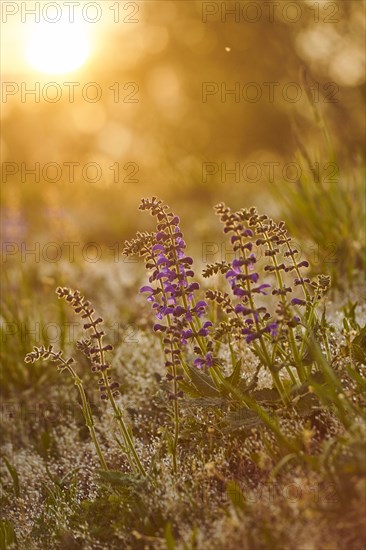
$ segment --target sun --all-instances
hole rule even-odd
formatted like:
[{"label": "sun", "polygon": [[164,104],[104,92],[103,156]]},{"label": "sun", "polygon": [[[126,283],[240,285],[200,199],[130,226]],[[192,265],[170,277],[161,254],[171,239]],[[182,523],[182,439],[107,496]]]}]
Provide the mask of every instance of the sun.
[{"label": "sun", "polygon": [[60,21],[56,23],[49,23],[45,22],[36,24],[29,34],[26,46],[26,55],[28,63],[35,69],[44,73],[51,74],[62,74],[74,71],[82,66],[86,61],[90,54],[90,42],[86,24],[81,22],[64,22]]}]

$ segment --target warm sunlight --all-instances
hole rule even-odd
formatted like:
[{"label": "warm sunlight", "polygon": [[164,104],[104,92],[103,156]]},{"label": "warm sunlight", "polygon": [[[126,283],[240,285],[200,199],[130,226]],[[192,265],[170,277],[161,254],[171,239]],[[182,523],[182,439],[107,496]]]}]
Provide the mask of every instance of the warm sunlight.
[{"label": "warm sunlight", "polygon": [[366,265],[365,58],[366,0],[0,0],[0,506],[0,550],[366,550]]},{"label": "warm sunlight", "polygon": [[54,23],[43,23],[35,25],[29,35],[28,41],[26,45],[26,52],[28,63],[35,69],[50,74],[63,74],[77,69],[83,65],[89,56],[90,52],[90,42],[85,23],[67,22],[61,22]]}]

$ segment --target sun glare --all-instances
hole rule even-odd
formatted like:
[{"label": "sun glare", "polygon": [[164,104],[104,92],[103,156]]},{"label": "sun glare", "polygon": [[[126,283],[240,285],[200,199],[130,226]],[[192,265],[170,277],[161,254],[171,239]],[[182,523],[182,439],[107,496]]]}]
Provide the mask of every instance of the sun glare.
[{"label": "sun glare", "polygon": [[26,50],[27,61],[36,70],[49,74],[61,74],[70,72],[79,68],[85,63],[89,56],[90,52],[90,43],[86,25],[82,23],[72,22],[60,22],[54,23],[43,23],[35,25],[29,34]]}]

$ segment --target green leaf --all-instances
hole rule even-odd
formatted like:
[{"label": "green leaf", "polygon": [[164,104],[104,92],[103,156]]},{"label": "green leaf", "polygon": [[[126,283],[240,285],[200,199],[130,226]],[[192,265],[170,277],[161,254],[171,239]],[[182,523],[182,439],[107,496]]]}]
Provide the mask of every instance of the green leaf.
[{"label": "green leaf", "polygon": [[110,470],[108,471],[102,470],[98,470],[98,473],[102,480],[106,481],[114,486],[118,486],[128,488],[135,488],[140,485],[141,485],[142,481],[138,478],[124,473],[123,472]]},{"label": "green leaf", "polygon": [[256,412],[250,409],[243,407],[236,411],[230,412],[225,416],[224,421],[227,425],[223,430],[224,433],[230,433],[239,430],[249,431],[263,424],[261,419]]},{"label": "green leaf", "polygon": [[356,344],[352,342],[351,347],[352,356],[357,362],[362,364],[366,364],[366,354],[365,352],[360,345]]},{"label": "green leaf", "polygon": [[185,380],[183,380],[179,382],[179,386],[180,388],[183,392],[191,397],[196,398],[201,397],[201,393],[190,383]]},{"label": "green leaf", "polygon": [[240,359],[236,362],[236,363],[235,367],[231,375],[225,378],[225,379],[228,383],[234,387],[237,387],[240,382],[241,378],[241,369],[242,363]]},{"label": "green leaf", "polygon": [[226,488],[227,495],[230,501],[236,510],[243,511],[245,508],[246,501],[244,496],[240,489],[240,488],[236,482],[232,481],[229,481]]},{"label": "green leaf", "polygon": [[8,470],[12,478],[14,491],[16,497],[20,497],[20,488],[19,477],[16,468],[10,464],[6,457],[2,457]]},{"label": "green leaf", "polygon": [[346,364],[346,369],[351,378],[356,381],[358,385],[361,389],[361,391],[365,391],[366,389],[366,381],[364,377],[358,373],[356,369],[352,368],[352,366]]},{"label": "green leaf", "polygon": [[172,435],[168,432],[170,431],[166,431],[165,433],[165,437],[167,442],[167,447],[170,454],[173,454],[174,447],[173,444],[173,440]]},{"label": "green leaf", "polygon": [[358,333],[351,343],[351,352],[354,359],[358,362],[362,364],[366,364],[366,325],[360,329]]},{"label": "green leaf", "polygon": [[165,527],[164,533],[167,550],[175,550],[176,547],[175,540],[173,533],[172,524],[168,522]]},{"label": "green leaf", "polygon": [[204,409],[211,409],[209,408],[216,410],[213,412],[218,412],[223,410],[227,407],[228,401],[225,401],[221,396],[220,398],[214,397],[212,398],[199,396],[192,401],[190,402],[193,406],[200,407]]},{"label": "green leaf", "polygon": [[199,371],[196,367],[189,367],[189,372],[191,379],[191,381],[194,385],[197,390],[202,396],[215,397],[220,397],[220,392],[216,388],[213,383],[211,377],[204,373]]},{"label": "green leaf", "polygon": [[17,540],[14,528],[13,523],[6,519],[4,520],[0,519],[0,550],[8,550],[11,548],[15,548],[17,544]]},{"label": "green leaf", "polygon": [[298,402],[296,403],[295,408],[300,416],[305,417],[312,415],[315,411],[319,409],[320,403],[318,397],[313,393],[307,393],[299,398]]},{"label": "green leaf", "polygon": [[356,344],[360,346],[364,352],[365,350],[366,352],[366,324],[365,326],[361,328],[355,338],[353,339],[352,344]]},{"label": "green leaf", "polygon": [[275,388],[262,388],[264,389],[257,390],[251,393],[250,396],[258,402],[276,402],[281,400],[281,398],[277,389]]}]

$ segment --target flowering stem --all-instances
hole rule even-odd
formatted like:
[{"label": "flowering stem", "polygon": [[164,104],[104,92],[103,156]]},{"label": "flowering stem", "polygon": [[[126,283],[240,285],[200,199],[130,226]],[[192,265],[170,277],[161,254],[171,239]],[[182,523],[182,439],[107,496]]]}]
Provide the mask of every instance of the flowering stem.
[{"label": "flowering stem", "polygon": [[[171,342],[172,369],[172,379],[174,402],[173,406],[174,424],[174,435],[172,447],[173,467],[173,471],[176,475],[177,471],[177,452],[179,437],[179,425],[180,421],[179,414],[179,408],[177,395],[178,391],[177,380],[177,372],[173,350],[178,349]],[[171,317],[168,312],[167,317],[168,325],[170,329],[172,328]],[[159,279],[159,282],[162,294],[164,294],[164,286],[161,279]],[[155,269],[158,269],[158,265],[155,257],[150,257],[154,263]],[[147,254],[150,252],[146,245],[144,248]]]},{"label": "flowering stem", "polygon": [[[289,339],[291,347],[294,357],[296,368],[299,378],[300,382],[304,382],[306,377],[300,354],[296,344],[292,327],[289,327]],[[275,255],[271,254],[272,263],[275,269],[276,277],[278,285],[280,290],[283,290],[285,287]],[[262,223],[260,220],[259,223],[269,249],[272,253],[274,252],[274,248],[267,232],[264,228]],[[285,296],[281,293],[280,299],[284,307],[286,306]],[[277,346],[277,343],[275,343],[274,348],[274,354]],[[291,369],[287,368],[289,374]],[[292,380],[294,378],[291,376]]]},{"label": "flowering stem", "polygon": [[[197,324],[197,328],[193,321],[189,321],[189,325],[192,331],[194,338],[198,345],[203,355],[205,355],[207,350],[203,340],[198,334],[199,329],[201,328],[201,324],[199,318],[195,317],[194,318]],[[224,378],[217,366],[213,365],[210,369],[210,374],[213,381],[216,387],[220,389],[221,384],[224,380]],[[187,311],[189,306],[186,293],[184,286],[181,286],[181,294],[183,305]],[[165,217],[170,237],[171,242],[174,243],[174,234],[171,229],[168,218],[166,213],[164,212]],[[178,274],[179,272],[179,267],[178,258],[175,250],[173,247],[174,255],[175,267]]]},{"label": "flowering stem", "polygon": [[[103,370],[102,375],[105,387],[106,387],[107,395],[110,401],[115,414],[115,417],[117,421],[126,446],[128,450],[127,456],[131,467],[135,472],[136,470],[144,476],[146,476],[146,472],[138,456],[131,436],[128,429],[125,424],[122,412],[120,408],[116,403],[111,389],[109,384],[107,371]],[[88,314],[89,321],[92,326],[98,346],[102,365],[104,365],[104,352],[102,342],[102,337],[98,332],[93,322],[92,314]],[[134,459],[134,463],[131,459],[130,454],[131,453]]]},{"label": "flowering stem", "polygon": [[[253,319],[256,327],[257,332],[259,335],[259,340],[264,359],[270,371],[275,385],[284,403],[288,403],[288,398],[286,390],[282,383],[278,373],[273,365],[263,338],[259,324],[258,319],[254,312],[255,310],[255,306],[251,290],[250,283],[248,267],[247,262],[244,265],[245,274],[246,276],[245,283],[248,294],[248,298],[252,312]],[[248,257],[242,241],[242,237],[239,230],[235,230],[240,241],[241,249],[243,252],[244,259],[247,261]]]},{"label": "flowering stem", "polygon": [[97,438],[94,426],[91,409],[86,397],[85,391],[83,387],[81,379],[77,375],[73,368],[69,366],[65,367],[68,369],[74,380],[74,382],[78,389],[82,402],[82,407],[85,420],[86,424],[88,428],[95,448],[101,465],[104,470],[108,470],[108,467],[106,463]]}]

